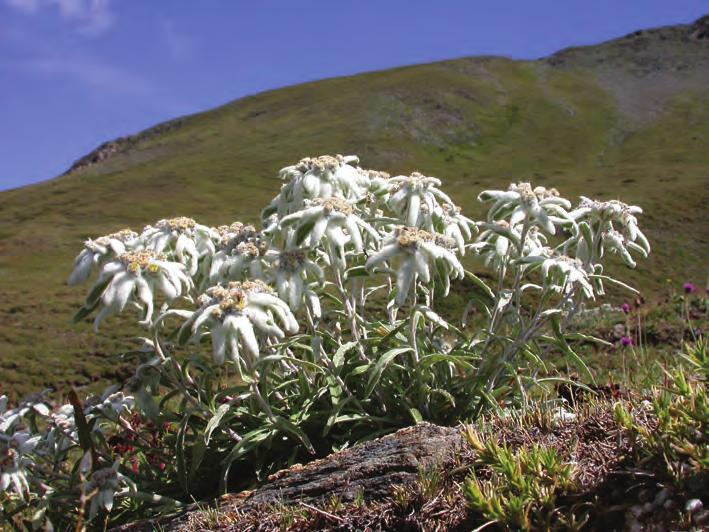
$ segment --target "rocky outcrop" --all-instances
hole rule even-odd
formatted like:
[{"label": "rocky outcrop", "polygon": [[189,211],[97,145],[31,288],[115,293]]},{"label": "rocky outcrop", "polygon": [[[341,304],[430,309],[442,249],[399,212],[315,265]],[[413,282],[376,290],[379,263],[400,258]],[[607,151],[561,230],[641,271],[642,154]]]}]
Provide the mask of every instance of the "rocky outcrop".
[{"label": "rocky outcrop", "polygon": [[[368,501],[383,499],[391,495],[395,488],[413,483],[419,478],[420,472],[433,467],[444,470],[452,468],[456,463],[463,445],[462,433],[459,428],[443,427],[427,423],[421,423],[415,426],[402,429],[395,433],[342,451],[304,465],[296,465],[270,476],[262,487],[252,491],[225,495],[219,501],[218,505],[221,512],[249,513],[271,504],[286,505],[300,503],[321,505],[334,496],[343,503],[351,502],[358,496]],[[201,511],[196,507],[170,522],[162,523],[163,530],[193,530],[194,513]],[[152,530],[153,523],[136,523],[120,530]]]},{"label": "rocky outcrop", "polygon": [[105,142],[92,151],[88,154],[75,161],[69,169],[65,172],[65,175],[72,173],[105,161],[146,141],[160,135],[179,128],[184,124],[185,120],[181,118],[160,124],[150,128],[137,134],[119,138]]}]

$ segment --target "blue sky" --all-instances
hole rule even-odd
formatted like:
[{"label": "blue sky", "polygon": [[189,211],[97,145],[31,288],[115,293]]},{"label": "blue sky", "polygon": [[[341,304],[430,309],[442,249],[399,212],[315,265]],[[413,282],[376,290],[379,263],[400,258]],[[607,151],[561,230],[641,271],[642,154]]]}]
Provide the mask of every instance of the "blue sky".
[{"label": "blue sky", "polygon": [[491,54],[533,59],[567,46],[595,43],[645,27],[690,22],[709,11],[708,0],[427,0],[309,0],[0,0],[0,189],[12,188],[59,175],[75,160],[104,141],[140,130],[176,116],[205,110],[241,96],[309,80],[468,55]]}]

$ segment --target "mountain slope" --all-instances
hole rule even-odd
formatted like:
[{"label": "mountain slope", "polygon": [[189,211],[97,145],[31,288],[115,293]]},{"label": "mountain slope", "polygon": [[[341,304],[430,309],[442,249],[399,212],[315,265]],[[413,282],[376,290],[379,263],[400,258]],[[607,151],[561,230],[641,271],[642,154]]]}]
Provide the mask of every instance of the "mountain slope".
[{"label": "mountain slope", "polygon": [[653,256],[629,276],[649,298],[663,294],[665,279],[704,281],[706,272],[709,225],[704,214],[709,188],[709,16],[693,24],[642,31],[601,45],[569,49],[533,62],[491,57],[468,58],[308,83],[248,97],[207,112],[162,124],[139,135],[109,144],[79,161],[70,172],[51,181],[0,194],[0,362],[6,387],[22,391],[61,382],[83,385],[96,376],[110,378],[118,367],[104,353],[117,353],[124,332],[119,318],[96,339],[85,324],[71,326],[70,318],[84,294],[82,289],[68,289],[63,283],[83,239],[127,226],[138,228],[157,219],[180,214],[211,224],[256,220],[260,207],[278,191],[277,169],[310,154],[358,153],[364,166],[402,173],[417,170],[443,178],[452,198],[473,216],[482,212],[474,198],[480,190],[523,179],[557,188],[570,199],[582,194],[603,198],[620,198],[646,208],[641,220],[654,247]]}]

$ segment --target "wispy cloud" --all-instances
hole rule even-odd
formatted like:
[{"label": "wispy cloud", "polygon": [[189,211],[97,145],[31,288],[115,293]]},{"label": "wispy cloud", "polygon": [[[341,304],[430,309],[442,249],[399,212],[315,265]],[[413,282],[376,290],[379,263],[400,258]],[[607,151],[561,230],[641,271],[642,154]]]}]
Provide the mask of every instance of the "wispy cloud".
[{"label": "wispy cloud", "polygon": [[[76,46],[80,42],[69,42],[58,39],[48,39],[31,28],[15,26],[10,31],[0,32],[0,48],[3,52],[0,61],[0,67],[40,77],[59,79],[63,78],[76,84],[90,93],[101,93],[143,95],[151,95],[156,89],[155,85],[146,78],[121,65],[97,56],[84,46]],[[21,0],[27,2],[31,0]]]},{"label": "wispy cloud", "polygon": [[156,90],[155,85],[146,79],[122,68],[96,59],[90,56],[81,54],[64,54],[46,53],[30,57],[16,63],[17,67],[29,73],[48,76],[60,76],[75,81],[90,91],[97,90],[108,93],[128,94],[138,96],[145,96],[154,94]]},{"label": "wispy cloud", "polygon": [[185,56],[190,51],[190,41],[184,34],[179,31],[174,22],[170,19],[162,17],[157,20],[160,38],[166,46],[174,59],[179,59]]},{"label": "wispy cloud", "polygon": [[0,25],[0,78],[6,72],[40,83],[64,82],[85,97],[95,101],[130,101],[132,105],[161,110],[165,114],[182,114],[193,108],[174,96],[174,91],[148,72],[142,71],[131,62],[119,61],[109,54],[101,54],[82,39],[62,39],[56,35],[44,33],[28,25],[15,25],[4,28]]},{"label": "wispy cloud", "polygon": [[6,2],[9,6],[26,13],[36,13],[40,6],[40,0],[6,0]]},{"label": "wispy cloud", "polygon": [[111,7],[111,0],[5,0],[6,4],[17,10],[30,15],[37,15],[47,11],[57,10],[62,20],[74,25],[78,32],[89,35],[98,35],[111,28],[114,22],[114,17]]}]

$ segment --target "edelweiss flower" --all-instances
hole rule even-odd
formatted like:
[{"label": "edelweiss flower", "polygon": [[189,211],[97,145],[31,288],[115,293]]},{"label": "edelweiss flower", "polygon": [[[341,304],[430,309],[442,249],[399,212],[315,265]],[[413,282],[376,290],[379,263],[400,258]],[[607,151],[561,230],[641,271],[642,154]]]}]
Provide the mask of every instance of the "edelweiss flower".
[{"label": "edelweiss flower", "polygon": [[613,229],[608,229],[602,233],[603,250],[604,248],[609,250],[614,253],[618,253],[629,267],[634,268],[636,267],[636,263],[630,254],[629,250],[635,251],[642,255],[646,259],[648,254],[645,248],[628,239],[621,233]]},{"label": "edelweiss flower", "polygon": [[492,221],[509,216],[509,224],[513,227],[526,219],[537,224],[551,234],[555,234],[556,230],[554,222],[563,223],[571,223],[571,218],[565,210],[571,208],[570,201],[560,197],[555,189],[547,189],[543,187],[532,188],[527,181],[509,185],[508,191],[487,190],[479,194],[478,199],[484,202],[494,200],[495,202],[488,212],[488,221]]},{"label": "edelweiss flower", "polygon": [[480,254],[487,256],[491,261],[494,255],[499,258],[506,256],[511,242],[515,248],[519,246],[521,235],[518,228],[511,228],[508,222],[504,220],[500,220],[493,223],[481,222],[479,225],[485,229],[479,234],[475,244],[469,246]]},{"label": "edelweiss flower", "polygon": [[391,177],[389,173],[381,171],[369,169],[360,169],[360,172],[364,174],[369,180],[368,188],[370,193],[375,197],[384,197],[389,195],[391,187],[389,181],[390,177]]},{"label": "edelweiss flower", "polygon": [[401,259],[397,271],[397,283],[396,306],[402,306],[407,298],[412,285],[419,279],[424,283],[429,283],[431,279],[431,269],[438,274],[444,286],[444,295],[448,295],[450,278],[462,278],[464,274],[463,268],[455,255],[448,249],[453,243],[446,237],[412,227],[400,227],[384,240],[382,248],[367,260],[366,267],[371,269],[378,264],[396,257]]},{"label": "edelweiss flower", "polygon": [[217,244],[217,250],[211,261],[208,279],[212,285],[225,281],[240,280],[243,271],[248,270],[253,277],[261,277],[261,260],[255,260],[265,252],[267,245],[261,238],[261,234],[257,231],[253,225],[245,225],[239,222],[235,222],[228,226],[219,226],[216,231],[219,235],[219,240]]},{"label": "edelweiss flower", "polygon": [[75,422],[73,405],[69,404],[65,404],[58,408],[57,411],[51,414],[51,424],[48,429],[46,436],[43,443],[43,447],[46,446],[52,454],[62,452],[78,442],[78,431]]},{"label": "edelweiss flower", "polygon": [[475,227],[474,222],[461,214],[461,209],[453,204],[443,203],[437,211],[434,217],[438,219],[435,223],[436,229],[445,236],[454,240],[461,255],[465,255],[465,241],[472,237],[471,226]]},{"label": "edelweiss flower", "polygon": [[133,396],[126,395],[120,391],[116,391],[117,386],[113,386],[105,390],[101,396],[93,396],[89,398],[84,406],[84,411],[87,416],[97,413],[101,413],[109,417],[120,416],[122,413],[131,411],[135,405],[135,400]]},{"label": "edelweiss flower", "polygon": [[314,158],[304,158],[298,164],[283,168],[279,174],[281,178],[288,181],[271,203],[262,213],[263,221],[275,212],[280,217],[302,209],[305,199],[336,197],[353,201],[357,201],[363,198],[369,188],[369,177],[359,169],[350,164],[358,164],[358,158],[354,156],[338,156],[322,156]]},{"label": "edelweiss flower", "polygon": [[211,288],[200,298],[201,306],[182,327],[180,338],[185,337],[184,332],[189,331],[194,342],[202,336],[203,325],[211,329],[214,363],[223,364],[227,352],[237,363],[241,358],[242,350],[253,360],[258,356],[260,351],[257,334],[267,340],[280,339],[285,336],[283,329],[290,334],[297,332],[298,325],[287,304],[272,293],[271,288],[261,281],[248,281],[243,283],[233,282],[225,286],[216,286]]},{"label": "edelweiss flower", "polygon": [[563,255],[556,254],[551,248],[539,248],[534,255],[529,255],[523,258],[521,261],[532,264],[541,264],[541,269],[542,277],[546,285],[550,285],[560,291],[570,292],[573,287],[577,285],[581,288],[586,296],[591,299],[595,299],[593,289],[589,281],[588,273],[584,270],[582,262],[578,259]]},{"label": "edelweiss flower", "polygon": [[27,454],[33,451],[40,439],[40,436],[31,437],[29,431],[23,430],[10,435],[0,433],[0,492],[5,492],[11,487],[19,498],[24,499],[25,494],[29,493],[29,486],[27,478],[27,467],[31,462]]},{"label": "edelweiss flower", "polygon": [[261,278],[263,275],[263,269],[264,265],[263,256],[267,251],[265,242],[247,241],[242,241],[236,245],[229,254],[225,250],[221,250],[215,254],[211,265],[209,277],[210,282],[214,284],[221,282],[243,280],[244,274],[254,278]]},{"label": "edelweiss flower", "polygon": [[250,241],[258,240],[258,232],[253,225],[246,225],[240,222],[235,222],[230,225],[223,225],[218,227],[215,231],[218,236],[217,246],[217,250],[222,251],[228,251],[232,250],[240,243]]},{"label": "edelweiss flower", "polygon": [[273,277],[280,298],[287,301],[292,311],[297,311],[300,307],[304,294],[317,318],[320,314],[319,298],[309,289],[308,278],[309,273],[319,285],[324,285],[324,272],[316,263],[309,258],[305,250],[291,249],[279,252],[274,250],[267,252],[266,258],[270,263],[269,277]]},{"label": "edelweiss flower", "polygon": [[0,396],[0,432],[6,432],[22,418],[30,413],[34,413],[43,417],[49,416],[50,410],[45,402],[48,391],[46,391],[28,395],[21,400],[16,408],[7,410],[8,398],[4,395]]},{"label": "edelweiss flower", "polygon": [[623,237],[626,242],[637,242],[644,251],[646,257],[650,252],[650,246],[648,240],[638,227],[638,222],[635,214],[642,214],[642,209],[616,200],[602,202],[581,196],[581,202],[579,207],[570,213],[570,217],[577,221],[587,219],[592,223],[596,223],[600,231],[613,230],[613,223],[619,224],[623,230]]},{"label": "edelweiss flower", "polygon": [[84,248],[75,259],[74,264],[74,268],[67,282],[70,286],[86,281],[90,274],[92,267],[109,258],[118,256],[126,251],[126,246],[131,247],[135,247],[137,243],[138,234],[128,229],[127,229],[108,235],[100,237],[94,240],[89,239],[84,242]]},{"label": "edelweiss flower", "polygon": [[[506,220],[499,220],[493,223],[482,222],[478,224],[484,229],[477,238],[475,243],[468,246],[484,258],[485,265],[496,267],[508,256],[513,258],[518,256],[521,239],[521,229],[519,225],[512,229]],[[534,225],[527,232],[522,252],[522,256],[534,254],[536,250],[545,246],[548,238]]]},{"label": "edelweiss flower", "polygon": [[379,235],[373,228],[356,214],[352,205],[346,200],[331,197],[325,199],[319,198],[305,201],[305,209],[284,217],[281,221],[282,228],[296,227],[293,234],[294,245],[298,245],[308,237],[308,246],[312,248],[318,245],[325,235],[329,254],[332,265],[344,270],[345,264],[345,257],[344,246],[348,243],[352,244],[356,252],[361,253],[363,249],[362,229],[371,235],[374,240],[378,240]]},{"label": "edelweiss flower", "polygon": [[[127,251],[116,259],[105,264],[97,282],[97,287],[108,284],[99,297],[103,308],[96,317],[93,328],[97,330],[99,324],[105,317],[122,311],[131,299],[141,308],[141,303],[145,310],[144,318],[140,323],[147,326],[151,321],[153,310],[153,293],[157,288],[168,300],[172,300],[191,288],[192,280],[184,274],[184,265],[164,260],[164,255],[151,250]],[[98,303],[98,298],[90,294],[83,308],[89,313]]]},{"label": "edelweiss flower", "polygon": [[391,194],[387,203],[389,207],[399,216],[407,226],[420,228],[433,229],[432,215],[439,206],[439,200],[444,203],[454,205],[452,201],[447,195],[437,188],[441,185],[441,181],[434,177],[428,177],[414,171],[410,176],[399,176],[388,179],[388,183],[391,188]]},{"label": "edelweiss flower", "polygon": [[169,251],[173,253],[176,259],[187,267],[188,274],[193,275],[197,272],[199,259],[206,255],[212,255],[216,252],[213,240],[219,237],[212,228],[196,223],[193,219],[185,217],[176,218],[159,220],[154,226],[147,226],[141,236],[147,247],[158,253]]},{"label": "edelweiss flower", "polygon": [[114,496],[118,489],[123,483],[133,487],[131,482],[123,475],[118,470],[120,460],[118,458],[111,467],[104,468],[96,470],[91,476],[88,482],[84,483],[84,491],[91,496],[92,501],[89,512],[89,520],[93,519],[96,515],[99,509],[102,508],[109,512],[113,509]]}]

